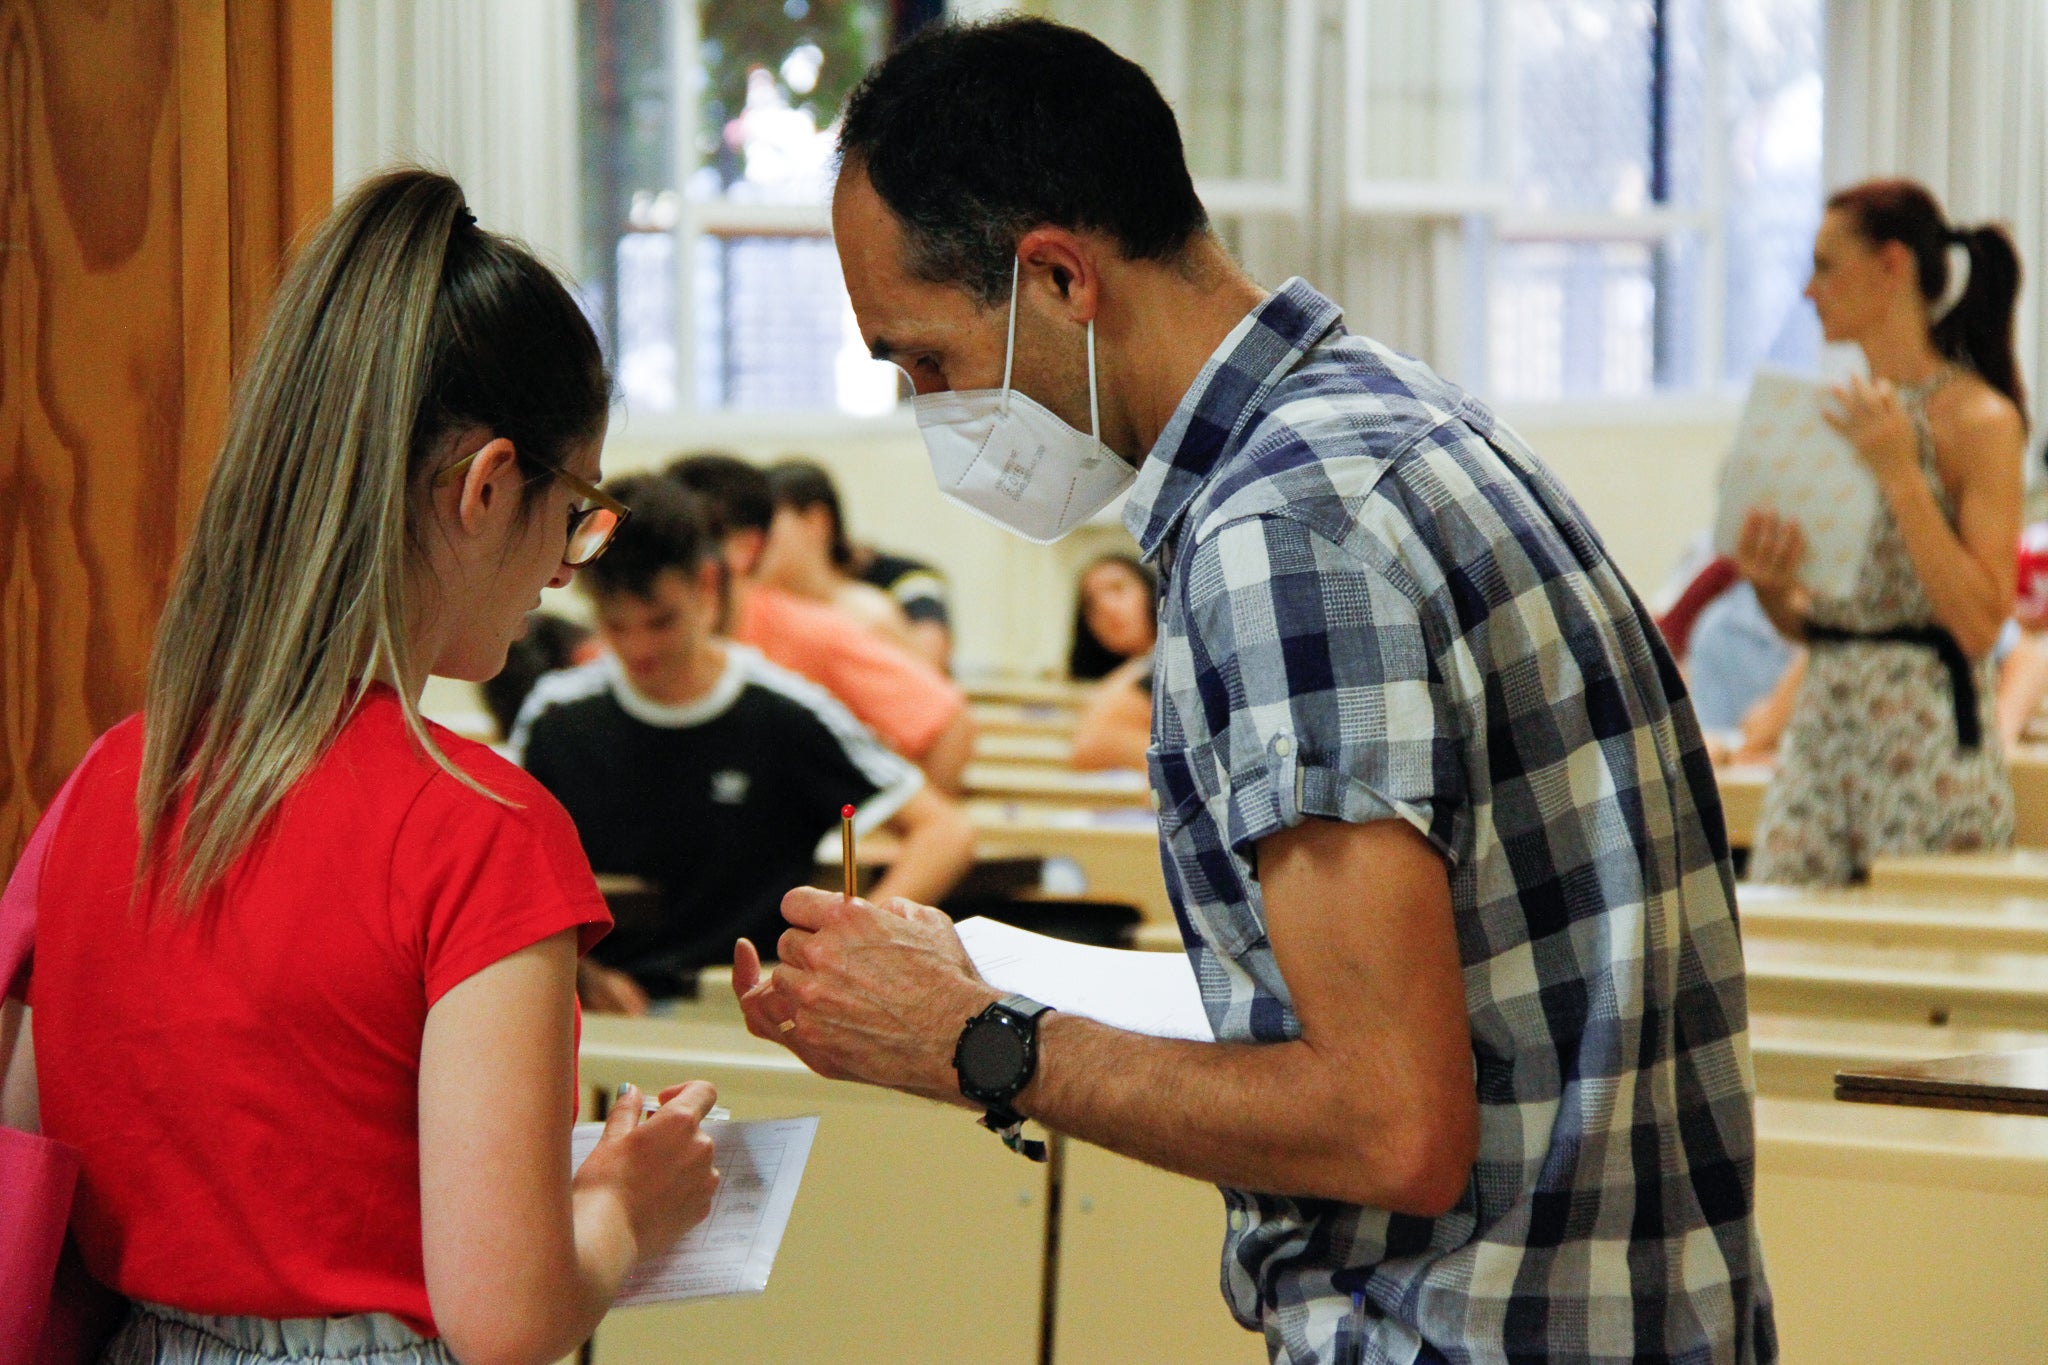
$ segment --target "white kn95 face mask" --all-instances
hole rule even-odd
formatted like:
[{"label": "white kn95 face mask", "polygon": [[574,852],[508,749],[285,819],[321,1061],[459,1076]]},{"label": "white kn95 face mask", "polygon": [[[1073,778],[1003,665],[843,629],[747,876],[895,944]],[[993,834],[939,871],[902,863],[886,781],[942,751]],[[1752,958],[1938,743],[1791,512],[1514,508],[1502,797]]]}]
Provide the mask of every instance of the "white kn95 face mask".
[{"label": "white kn95 face mask", "polygon": [[1052,544],[1097,513],[1135,480],[1135,470],[1100,442],[1092,318],[1086,327],[1091,432],[1083,435],[1035,400],[1011,388],[1016,323],[1018,267],[1014,261],[1003,388],[939,392],[914,398],[913,407],[940,492],[951,501],[1037,544]]}]

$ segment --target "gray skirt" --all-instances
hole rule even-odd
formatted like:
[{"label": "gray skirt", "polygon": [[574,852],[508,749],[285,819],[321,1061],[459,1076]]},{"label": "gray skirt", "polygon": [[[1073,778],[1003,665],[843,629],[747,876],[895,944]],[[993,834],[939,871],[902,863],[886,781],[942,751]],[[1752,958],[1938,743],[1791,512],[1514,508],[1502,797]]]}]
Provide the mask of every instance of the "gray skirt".
[{"label": "gray skirt", "polygon": [[201,1315],[138,1301],[102,1353],[100,1365],[263,1365],[267,1362],[295,1362],[299,1365],[346,1362],[350,1365],[457,1365],[440,1340],[423,1338],[392,1315],[381,1314],[278,1320],[250,1317]]}]

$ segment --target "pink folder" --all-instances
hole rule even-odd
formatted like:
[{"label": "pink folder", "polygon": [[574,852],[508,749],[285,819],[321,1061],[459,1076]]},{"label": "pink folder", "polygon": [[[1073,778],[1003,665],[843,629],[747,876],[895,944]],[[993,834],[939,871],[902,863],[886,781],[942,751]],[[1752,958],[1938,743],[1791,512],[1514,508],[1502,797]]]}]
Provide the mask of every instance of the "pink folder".
[{"label": "pink folder", "polygon": [[[81,1157],[75,1146],[0,1126],[0,1365],[80,1365],[93,1359],[119,1315],[120,1301],[92,1280],[66,1242],[69,1214]],[[38,824],[0,900],[0,996],[24,996],[31,967],[40,875],[47,848],[70,797],[68,781]]]}]

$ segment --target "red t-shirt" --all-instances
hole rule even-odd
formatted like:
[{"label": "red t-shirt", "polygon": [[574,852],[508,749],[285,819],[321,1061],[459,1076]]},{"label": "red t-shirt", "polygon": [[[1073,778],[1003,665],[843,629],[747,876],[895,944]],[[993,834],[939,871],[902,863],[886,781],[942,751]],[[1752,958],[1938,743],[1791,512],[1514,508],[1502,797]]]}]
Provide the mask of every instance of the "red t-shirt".
[{"label": "red t-shirt", "polygon": [[[566,928],[579,926],[586,950],[611,924],[568,815],[537,782],[484,747],[434,729],[445,754],[515,806],[484,798],[439,768],[407,734],[395,692],[376,687],[195,914],[131,900],[143,724],[133,717],[110,732],[81,769],[42,868],[31,988],[43,1132],[81,1147],[84,1165],[71,1221],[89,1270],[120,1293],[201,1313],[290,1318],[382,1311],[433,1334],[422,1261],[417,1085],[428,1008],[478,970]],[[488,1103],[491,1076],[478,1072],[477,1103]]]},{"label": "red t-shirt", "polygon": [[961,690],[925,661],[883,639],[837,609],[770,586],[752,584],[741,597],[732,630],[734,639],[757,649],[772,662],[823,687],[898,754],[920,762],[968,704]]}]

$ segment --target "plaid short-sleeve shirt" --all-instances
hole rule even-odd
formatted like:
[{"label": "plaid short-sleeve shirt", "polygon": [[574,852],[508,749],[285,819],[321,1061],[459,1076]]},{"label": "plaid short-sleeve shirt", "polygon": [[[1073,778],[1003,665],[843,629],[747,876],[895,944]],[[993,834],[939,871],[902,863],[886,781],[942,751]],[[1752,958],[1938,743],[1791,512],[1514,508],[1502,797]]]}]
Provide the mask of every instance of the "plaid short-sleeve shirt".
[{"label": "plaid short-sleeve shirt", "polygon": [[1229,1189],[1223,1287],[1234,1313],[1290,1365],[1419,1361],[1670,1362],[1769,1365],[1777,1348],[1754,1219],[1753,1087],[1732,877],[1716,787],[1682,683],[1650,619],[1554,476],[1481,404],[1418,363],[1344,330],[1337,306],[1297,279],[1248,316],[1212,357],[1144,464],[1125,515],[1144,552],[1163,567],[1152,764],[1167,882],[1218,1038],[1269,1043],[1300,1032],[1267,935],[1254,846],[1306,817],[1408,821],[1446,861],[1464,974],[1482,1136],[1463,1200],[1439,1219]]}]

